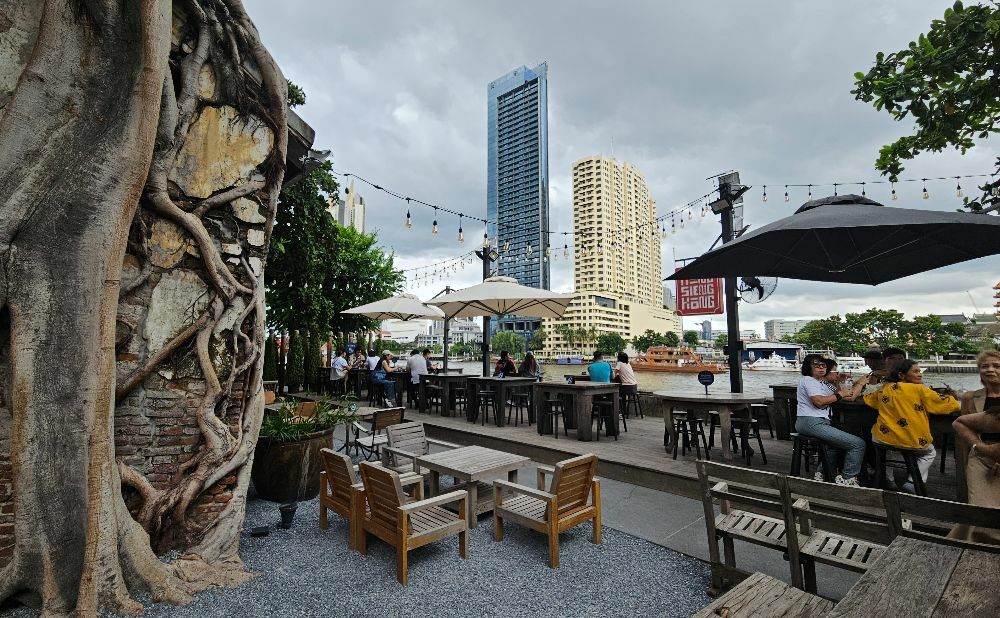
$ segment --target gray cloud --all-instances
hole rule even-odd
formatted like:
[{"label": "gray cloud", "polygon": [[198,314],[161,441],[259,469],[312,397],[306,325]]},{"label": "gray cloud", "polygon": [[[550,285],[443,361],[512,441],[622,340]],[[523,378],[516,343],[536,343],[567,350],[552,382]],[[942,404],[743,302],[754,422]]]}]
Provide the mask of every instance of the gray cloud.
[{"label": "gray cloud", "polygon": [[[758,226],[791,213],[806,197],[806,189],[792,189],[790,203],[782,202],[783,184],[878,179],[872,166],[879,147],[910,129],[851,97],[852,73],[869,67],[876,52],[900,49],[942,14],[948,3],[925,1],[798,3],[734,2],[667,3],[650,1],[610,4],[579,1],[480,3],[458,1],[329,2],[244,0],[265,41],[287,76],[305,88],[309,103],[297,111],[317,130],[317,146],[332,149],[335,168],[356,173],[404,193],[481,217],[485,215],[486,83],[517,66],[549,62],[551,228],[571,229],[571,163],[593,153],[611,154],[636,165],[645,175],[662,213],[710,190],[709,176],[728,169],[740,169],[744,183],[754,185],[746,205],[746,222]],[[1000,260],[989,258],[873,288],[785,281],[765,304],[741,306],[744,324],[757,327],[769,317],[815,317],[888,305],[909,313],[972,311],[965,289],[972,291],[981,310],[992,306],[992,286]],[[368,220],[405,269],[466,252],[482,238],[482,229],[465,222],[466,245],[456,243],[458,219],[441,215],[439,236],[430,236],[430,209],[413,208],[414,228],[404,229],[405,203],[367,189]],[[954,152],[926,155],[911,163],[907,177],[990,172],[997,149],[983,145],[964,156]],[[717,235],[718,222],[695,214],[693,221],[663,243],[665,273],[673,256],[691,257],[707,249]],[[930,183],[932,200],[919,200],[919,185],[899,185],[900,207],[956,209],[953,180]],[[554,288],[571,288],[571,264],[560,259],[553,263]],[[448,275],[447,282],[458,288],[477,281],[478,264]],[[442,280],[410,290],[427,297],[446,284]],[[870,188],[869,195],[890,205],[887,186]],[[759,191],[766,182],[770,199],[762,204]],[[832,193],[831,187],[816,188],[814,196]]]}]

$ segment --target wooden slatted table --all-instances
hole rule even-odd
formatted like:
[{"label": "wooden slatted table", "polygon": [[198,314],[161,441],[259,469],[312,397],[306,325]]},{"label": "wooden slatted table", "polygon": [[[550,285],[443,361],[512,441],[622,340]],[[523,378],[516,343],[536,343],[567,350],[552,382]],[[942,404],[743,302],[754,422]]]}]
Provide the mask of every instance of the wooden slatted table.
[{"label": "wooden slatted table", "polygon": [[465,482],[465,488],[469,494],[469,506],[468,511],[469,527],[476,527],[478,514],[492,512],[494,503],[492,491],[483,491],[480,496],[480,489],[491,488],[483,482],[491,480],[505,473],[509,482],[517,482],[517,469],[531,462],[528,457],[513,454],[478,446],[469,446],[417,457],[414,466],[430,470],[430,496],[437,496],[440,489],[440,475],[446,475]]},{"label": "wooden slatted table", "polygon": [[609,435],[617,436],[619,432],[620,387],[618,383],[606,383],[587,381],[570,384],[559,382],[546,381],[534,385],[534,399],[535,415],[538,433],[543,435],[551,431],[551,424],[545,414],[545,401],[555,395],[569,395],[573,400],[572,415],[575,420],[577,439],[581,441],[590,441],[594,439],[592,413],[593,397],[600,395],[611,395],[613,406]]},{"label": "wooden slatted table", "polygon": [[419,391],[419,411],[423,414],[428,413],[429,403],[427,389],[428,385],[440,386],[442,399],[441,416],[449,417],[455,415],[455,387],[463,387],[469,377],[458,373],[452,373],[425,374],[420,376]]},{"label": "wooden slatted table", "polygon": [[754,573],[742,582],[693,615],[692,618],[717,618],[722,615],[731,618],[789,617],[825,617],[833,606],[833,602],[811,594],[762,573]]},{"label": "wooden slatted table", "polygon": [[854,618],[896,616],[938,618],[964,616],[1000,616],[1000,597],[996,590],[996,580],[1000,570],[1000,554],[939,544],[900,536],[894,540],[879,559],[872,563],[867,571],[836,606],[828,616]]},{"label": "wooden slatted table", "polygon": [[654,391],[653,395],[658,404],[663,405],[665,426],[664,439],[664,448],[670,452],[677,435],[673,420],[674,408],[691,409],[705,412],[705,420],[708,421],[708,412],[713,410],[718,412],[721,435],[722,460],[728,462],[733,460],[730,437],[731,433],[731,411],[749,407],[752,404],[766,403],[769,399],[764,396],[749,395],[744,393],[712,393],[707,395],[703,392]]},{"label": "wooden slatted table", "polygon": [[467,376],[467,420],[474,423],[478,416],[479,402],[478,397],[479,391],[492,389],[495,393],[494,401],[495,413],[495,424],[500,427],[504,426],[506,417],[505,410],[508,393],[508,389],[529,386],[535,382],[535,378],[515,376],[504,377],[484,376]]}]

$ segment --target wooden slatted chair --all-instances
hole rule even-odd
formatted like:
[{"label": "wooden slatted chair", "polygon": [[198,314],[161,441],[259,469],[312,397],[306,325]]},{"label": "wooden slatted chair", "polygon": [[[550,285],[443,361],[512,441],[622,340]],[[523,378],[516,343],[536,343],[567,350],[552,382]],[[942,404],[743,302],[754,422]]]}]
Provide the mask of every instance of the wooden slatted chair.
[{"label": "wooden slatted chair", "polygon": [[785,477],[783,490],[784,516],[786,530],[797,528],[799,535],[787,535],[789,561],[793,585],[814,594],[817,593],[815,563],[821,563],[861,573],[882,554],[894,537],[883,504],[882,490],[843,486],[795,477]]},{"label": "wooden slatted chair", "polygon": [[[537,489],[505,481],[494,481],[494,512],[495,524],[494,541],[503,541],[503,520],[508,519],[537,531],[547,534],[549,546],[549,566],[555,568],[559,566],[559,534],[583,522],[593,520],[593,543],[600,544],[602,520],[599,478],[594,478],[598,461],[596,455],[588,454],[559,462],[555,467],[538,466]],[[552,476],[551,484],[545,490],[545,478],[548,474]]]},{"label": "wooden slatted chair", "polygon": [[[744,575],[736,570],[734,540],[737,539],[783,552],[787,549],[785,534],[784,508],[782,498],[782,477],[776,474],[756,471],[734,466],[699,460],[697,466],[704,510],[712,572],[712,592],[719,593],[730,584],[742,579]],[[714,509],[714,499],[720,500],[721,513],[717,516]],[[723,541],[723,558],[720,560],[719,539]],[[734,504],[747,506],[747,510],[734,508]]]},{"label": "wooden slatted chair", "polygon": [[[467,520],[468,494],[465,490],[453,491],[439,496],[407,503],[403,493],[399,475],[391,470],[363,461],[359,466],[363,481],[364,493],[367,509],[364,513],[359,508],[357,514],[358,519],[357,550],[363,554],[367,554],[367,534],[371,533],[396,549],[397,580],[405,586],[408,582],[408,551],[412,549],[455,534],[459,535],[459,556],[467,559],[468,524]],[[458,503],[457,514],[442,507],[451,503]]]},{"label": "wooden slatted chair", "polygon": [[[890,525],[895,535],[914,538],[935,543],[993,553],[1000,553],[1000,545],[986,543],[951,537],[955,524],[980,528],[1000,528],[1000,508],[992,508],[887,491],[882,494]],[[903,517],[910,516],[910,520]]]},{"label": "wooden slatted chair", "polygon": [[374,411],[369,428],[357,421],[353,423],[355,437],[353,443],[357,451],[361,452],[367,460],[374,456],[378,456],[381,446],[387,443],[388,439],[385,432],[388,427],[403,422],[405,407],[394,407]]},{"label": "wooden slatted chair", "polygon": [[381,448],[382,465],[401,474],[409,472],[420,474],[421,470],[417,469],[415,465],[415,458],[429,454],[431,444],[448,449],[458,448],[459,445],[427,437],[423,422],[404,422],[386,427],[387,445]]},{"label": "wooden slatted chair", "polygon": [[[341,516],[349,524],[348,544],[353,550],[356,546],[357,528],[358,518],[354,516],[359,506],[356,502],[365,498],[363,492],[355,490],[363,489],[358,473],[358,466],[353,465],[350,457],[327,448],[321,450],[325,469],[320,472],[320,528],[328,529],[328,517],[327,510],[331,510]],[[411,499],[419,500],[423,498],[423,478],[413,473],[400,476],[401,486],[409,491]]]}]

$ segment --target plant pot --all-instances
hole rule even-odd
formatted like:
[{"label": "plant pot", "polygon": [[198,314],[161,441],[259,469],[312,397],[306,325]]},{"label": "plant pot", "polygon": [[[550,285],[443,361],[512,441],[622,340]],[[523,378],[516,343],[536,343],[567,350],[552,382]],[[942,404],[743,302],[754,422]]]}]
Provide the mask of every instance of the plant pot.
[{"label": "plant pot", "polygon": [[295,513],[297,509],[297,503],[293,502],[279,505],[279,510],[281,517],[280,527],[284,529],[289,529],[292,525]]},{"label": "plant pot", "polygon": [[334,427],[307,435],[296,441],[278,442],[262,436],[256,446],[251,476],[259,497],[267,500],[285,503],[311,500],[319,494],[319,474],[323,467],[320,449],[331,446]]}]

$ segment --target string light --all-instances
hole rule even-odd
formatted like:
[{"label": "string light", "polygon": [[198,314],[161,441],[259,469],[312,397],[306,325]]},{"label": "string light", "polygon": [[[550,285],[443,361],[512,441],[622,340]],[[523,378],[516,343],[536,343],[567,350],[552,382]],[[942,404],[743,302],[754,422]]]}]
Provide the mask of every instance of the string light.
[{"label": "string light", "polygon": [[961,199],[964,195],[960,182],[960,177],[956,176],[957,185],[956,188],[956,196]]},{"label": "string light", "polygon": [[464,236],[462,222],[462,217],[460,214],[460,220],[458,234],[458,240],[459,244],[464,244]]},{"label": "string light", "polygon": [[489,247],[489,240],[488,233],[484,231],[483,241],[483,245],[482,245],[484,249]]},{"label": "string light", "polygon": [[812,185],[808,185],[808,200],[806,201],[811,201],[813,198],[811,189]]},{"label": "string light", "polygon": [[892,182],[891,199],[892,201],[896,201],[898,198],[898,196],[894,186],[895,182],[894,181]]},{"label": "string light", "polygon": [[922,198],[925,200],[929,199],[929,193],[926,187],[926,177],[921,180],[923,181]]},{"label": "string light", "polygon": [[833,185],[834,191],[833,195],[836,196],[838,195],[838,183],[834,183]]},{"label": "string light", "polygon": [[564,258],[568,258],[569,256],[568,244],[564,244],[564,248],[563,253]]},{"label": "string light", "polygon": [[705,217],[707,212],[707,207],[704,205],[702,205],[701,210],[701,217]]},{"label": "string light", "polygon": [[437,211],[437,207],[435,207],[434,210],[434,217],[432,231],[432,235],[436,235],[438,234]]},{"label": "string light", "polygon": [[766,192],[767,185],[763,185],[763,187],[762,202],[766,203],[767,201],[767,190]]},{"label": "string light", "polygon": [[865,181],[861,183],[862,188],[862,192],[861,193],[862,197],[866,197]]},{"label": "string light", "polygon": [[788,185],[785,185],[784,200],[787,203],[790,199],[788,191]]},{"label": "string light", "polygon": [[411,215],[409,210],[408,209],[406,214],[405,225],[407,229],[412,228],[412,222]]}]

